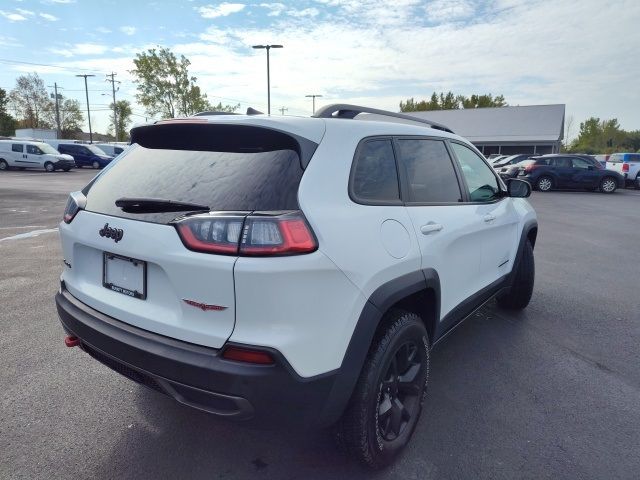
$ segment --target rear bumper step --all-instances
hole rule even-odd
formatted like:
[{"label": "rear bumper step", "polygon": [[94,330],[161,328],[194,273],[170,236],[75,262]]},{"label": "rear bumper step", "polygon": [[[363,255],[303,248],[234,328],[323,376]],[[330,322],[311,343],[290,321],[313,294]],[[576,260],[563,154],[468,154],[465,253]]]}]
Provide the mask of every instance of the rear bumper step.
[{"label": "rear bumper step", "polygon": [[177,340],[134,327],[99,312],[76,299],[65,288],[63,283],[56,297],[56,303],[61,322],[66,332],[79,340],[79,346],[96,360],[132,380],[173,398],[180,403],[226,418],[247,421],[266,426],[285,426],[318,427],[325,426],[336,420],[335,415],[323,416],[322,411],[336,411],[328,402],[338,373],[334,372],[311,378],[299,377],[278,351],[267,349],[277,363],[270,365],[255,365],[226,360],[220,356],[222,351]]}]

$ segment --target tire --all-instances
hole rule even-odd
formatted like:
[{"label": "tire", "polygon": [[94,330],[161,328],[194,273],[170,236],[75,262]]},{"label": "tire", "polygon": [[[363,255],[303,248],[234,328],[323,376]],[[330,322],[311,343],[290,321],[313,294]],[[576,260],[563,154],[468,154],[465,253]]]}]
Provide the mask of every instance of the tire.
[{"label": "tire", "polygon": [[550,191],[553,187],[554,183],[552,178],[548,176],[542,176],[537,180],[536,185],[537,190],[541,191],[542,192],[546,192]]},{"label": "tire", "polygon": [[44,165],[44,169],[48,172],[50,173],[55,171],[55,167],[54,167],[53,163],[49,162],[46,162]]},{"label": "tire", "polygon": [[634,182],[634,187],[636,190],[640,190],[640,173],[638,173]]},{"label": "tire", "polygon": [[8,164],[4,159],[0,159],[0,171],[5,171],[9,170],[9,168]]},{"label": "tire", "polygon": [[99,169],[100,167],[100,165],[98,161],[95,161],[92,163],[92,167],[95,169]]},{"label": "tire", "polygon": [[617,188],[617,182],[615,178],[611,177],[605,177],[601,180],[599,188],[600,192],[609,194],[615,192]]},{"label": "tire", "polygon": [[388,465],[394,461],[409,441],[417,424],[425,397],[429,371],[429,346],[428,335],[422,320],[416,314],[393,309],[385,315],[381,328],[374,338],[358,381],[346,410],[336,426],[336,441],[347,453],[371,469],[378,469]]},{"label": "tire", "polygon": [[497,304],[504,308],[514,310],[519,310],[523,309],[529,304],[533,291],[535,275],[535,266],[533,250],[531,243],[527,240],[524,245],[523,254],[517,267],[513,284],[509,292],[498,297]]}]

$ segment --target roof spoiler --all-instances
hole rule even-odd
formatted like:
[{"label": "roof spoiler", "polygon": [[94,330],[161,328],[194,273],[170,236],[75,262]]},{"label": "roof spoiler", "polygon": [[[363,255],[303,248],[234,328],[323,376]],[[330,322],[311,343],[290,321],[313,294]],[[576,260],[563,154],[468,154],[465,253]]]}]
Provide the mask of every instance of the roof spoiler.
[{"label": "roof spoiler", "polygon": [[360,106],[348,104],[332,104],[320,108],[313,116],[317,118],[335,118],[352,119],[362,113],[366,113],[402,119],[428,125],[429,127],[447,132],[454,133],[451,129],[444,125],[425,119],[415,117],[410,115]]}]

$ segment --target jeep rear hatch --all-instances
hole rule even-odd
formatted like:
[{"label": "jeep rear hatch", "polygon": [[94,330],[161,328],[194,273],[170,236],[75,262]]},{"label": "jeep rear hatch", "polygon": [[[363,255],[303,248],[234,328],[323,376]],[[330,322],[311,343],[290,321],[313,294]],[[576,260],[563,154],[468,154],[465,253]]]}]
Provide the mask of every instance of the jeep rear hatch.
[{"label": "jeep rear hatch", "polygon": [[[109,316],[141,328],[188,342],[220,348],[234,330],[235,314],[233,269],[238,254],[239,232],[251,212],[272,212],[253,221],[255,232],[251,236],[264,243],[262,251],[246,247],[249,254],[279,252],[285,247],[300,252],[315,250],[315,239],[305,233],[305,220],[290,213],[272,218],[273,212],[298,211],[297,191],[303,172],[302,159],[314,152],[316,144],[305,139],[263,127],[192,122],[173,122],[133,129],[132,136],[133,145],[83,190],[86,200],[84,208],[60,227],[65,260],[72,266],[64,270],[63,279],[69,292],[84,303]],[[279,229],[287,245],[272,245]]]}]

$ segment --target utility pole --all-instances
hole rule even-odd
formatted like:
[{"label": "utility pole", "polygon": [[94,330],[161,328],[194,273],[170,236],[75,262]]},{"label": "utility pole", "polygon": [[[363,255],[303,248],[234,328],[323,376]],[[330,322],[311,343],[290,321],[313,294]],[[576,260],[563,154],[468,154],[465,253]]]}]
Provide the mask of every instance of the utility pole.
[{"label": "utility pole", "polygon": [[[118,74],[112,72],[111,74],[107,74],[106,77],[111,77],[106,79],[106,81],[111,82],[112,86],[114,118],[114,136],[117,142],[119,141],[118,134],[118,125],[117,110],[115,92],[116,94],[115,82],[120,83],[119,81],[115,81],[114,77]],[[119,91],[119,86],[118,89]]]},{"label": "utility pole", "polygon": [[[59,110],[59,97],[57,89],[57,84],[58,83],[54,82],[54,91],[55,93],[51,96],[54,96],[55,100],[56,118],[57,133],[56,135],[59,140],[61,133],[60,117]],[[48,87],[51,88],[51,86]]]},{"label": "utility pole", "polygon": [[87,107],[88,122],[90,138],[90,143],[92,143],[92,132],[90,114],[89,100],[88,93],[87,81],[87,77],[93,77],[96,75],[90,74],[77,74],[76,77],[84,77],[85,88]]},{"label": "utility pole", "polygon": [[304,97],[311,98],[312,98],[313,102],[313,114],[315,114],[315,101],[316,97],[322,97],[322,95],[318,94],[309,94],[311,95],[307,95]]},{"label": "utility pole", "polygon": [[285,108],[284,106],[279,109],[277,110],[281,111],[281,114],[284,115],[284,112],[289,110],[287,109],[289,108]]}]

